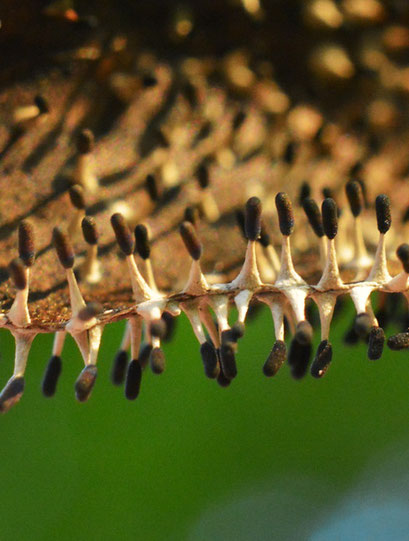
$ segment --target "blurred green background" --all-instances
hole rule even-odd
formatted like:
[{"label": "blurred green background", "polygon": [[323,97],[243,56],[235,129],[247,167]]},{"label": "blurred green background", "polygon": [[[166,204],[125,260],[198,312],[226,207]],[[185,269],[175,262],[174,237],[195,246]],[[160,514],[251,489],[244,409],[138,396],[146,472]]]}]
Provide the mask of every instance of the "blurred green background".
[{"label": "blurred green background", "polygon": [[[409,442],[408,426],[409,378],[407,355],[386,351],[380,362],[367,362],[364,344],[351,349],[342,346],[341,337],[352,318],[352,306],[333,328],[334,360],[326,377],[319,382],[308,376],[301,382],[292,380],[285,365],[274,379],[266,379],[260,370],[273,342],[271,315],[265,309],[248,325],[238,353],[239,375],[229,388],[223,389],[203,376],[198,346],[186,321],[181,316],[174,341],[165,345],[168,365],[162,377],[146,372],[138,401],[126,402],[122,390],[109,384],[110,365],[120,342],[123,323],[109,326],[104,330],[97,383],[89,403],[79,404],[74,399],[73,384],[81,368],[80,355],[69,338],[63,353],[64,370],[55,399],[42,398],[40,383],[51,349],[51,336],[40,336],[34,341],[27,370],[26,391],[20,403],[0,419],[2,440],[1,465],[2,502],[0,508],[1,539],[37,540],[60,539],[172,539],[374,539],[364,528],[360,512],[373,500],[391,510],[390,524],[402,526],[396,516],[408,517],[406,506],[401,513],[393,507],[397,501],[407,506],[406,459]],[[13,343],[8,331],[0,332],[2,383],[12,372]],[[330,528],[335,516],[351,519],[346,500],[359,516],[351,525],[356,536],[343,535],[341,526],[336,526],[337,536]],[[381,513],[369,508],[369,524]],[[394,530],[387,539],[405,539]]]}]

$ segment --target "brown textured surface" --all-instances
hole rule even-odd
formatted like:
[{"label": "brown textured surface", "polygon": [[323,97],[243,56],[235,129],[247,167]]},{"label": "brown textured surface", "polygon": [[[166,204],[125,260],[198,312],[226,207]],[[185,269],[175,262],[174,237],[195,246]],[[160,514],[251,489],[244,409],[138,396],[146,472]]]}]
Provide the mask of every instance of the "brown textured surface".
[{"label": "brown textured surface", "polygon": [[[325,149],[310,138],[301,139],[295,164],[288,166],[279,159],[288,134],[287,114],[268,115],[260,98],[265,89],[261,81],[240,92],[224,80],[224,85],[209,83],[203,78],[197,84],[200,105],[193,110],[181,92],[180,72],[174,69],[180,63],[160,57],[150,63],[158,81],[158,86],[148,90],[141,89],[139,72],[133,68],[144,57],[132,41],[120,54],[106,48],[106,39],[93,37],[89,44],[102,53],[92,60],[78,59],[75,53],[63,55],[60,61],[22,81],[10,76],[0,91],[0,172],[1,195],[0,216],[0,309],[7,310],[14,297],[14,288],[7,276],[6,267],[17,254],[17,228],[20,220],[27,217],[34,226],[37,258],[31,274],[30,311],[34,324],[50,328],[59,326],[69,318],[68,293],[64,273],[50,245],[52,228],[56,225],[67,227],[73,213],[66,191],[72,177],[71,170],[75,160],[74,138],[83,127],[91,128],[96,136],[94,155],[100,186],[97,193],[87,195],[87,213],[95,217],[100,234],[100,249],[103,277],[97,286],[80,285],[86,300],[98,300],[107,309],[128,307],[132,301],[126,265],[115,244],[109,221],[116,204],[124,201],[134,213],[132,225],[142,221],[149,225],[153,242],[152,257],[155,274],[160,289],[175,292],[181,289],[188,272],[189,259],[177,232],[186,205],[197,202],[201,194],[192,173],[204,157],[213,156],[223,146],[235,148],[236,162],[229,171],[214,161],[210,167],[212,181],[211,189],[220,207],[221,219],[215,224],[199,223],[199,235],[204,244],[203,268],[207,272],[220,273],[220,282],[233,277],[243,257],[244,244],[235,225],[234,210],[253,194],[261,197],[270,225],[274,223],[273,240],[279,242],[273,198],[277,190],[284,189],[295,199],[301,181],[309,179],[313,186],[313,196],[319,197],[321,187],[328,184],[338,189],[342,187],[350,167],[361,156],[366,157],[364,175],[372,201],[377,193],[385,191],[392,196],[395,220],[409,199],[409,186],[401,181],[391,194],[391,185],[405,175],[408,135],[402,125],[381,133],[382,148],[374,154],[367,156],[368,133],[349,131],[349,126],[368,105],[368,96],[377,96],[373,83],[365,86],[365,79],[358,81],[355,94],[336,89],[345,108],[332,107],[329,117],[333,125],[333,135]],[[147,173],[160,172],[163,163],[172,164],[178,170],[179,184],[167,192],[169,201],[156,205],[151,202],[143,185]],[[50,113],[27,127],[24,133],[15,133],[10,114],[17,107],[31,103],[37,93],[44,95],[50,104]],[[317,279],[317,260],[305,244],[305,219],[296,208],[296,232],[301,239],[295,241],[297,269],[305,278]],[[131,74],[132,100],[121,101],[109,85],[110,74],[118,72]],[[194,144],[195,138],[206,121],[202,113],[209,103],[217,103],[220,111],[207,137]],[[159,126],[174,133],[170,148],[158,150],[154,132]],[[240,106],[248,112],[247,120],[233,139],[230,122]],[[296,82],[288,95],[291,106],[306,103],[304,95]],[[86,247],[80,235],[74,243],[79,263]],[[314,98],[314,109],[329,109],[329,103]],[[297,46],[312,41],[311,32],[297,40]],[[221,56],[212,60],[223,75],[223,60]],[[328,95],[328,88],[323,88],[322,96]],[[374,228],[373,216],[368,223]]]},{"label": "brown textured surface", "polygon": [[[2,196],[0,236],[1,240],[0,263],[2,270],[0,291],[3,309],[7,308],[14,296],[14,288],[5,278],[5,270],[12,255],[16,255],[18,222],[24,218],[28,218],[35,228],[35,243],[38,254],[31,276],[30,310],[34,322],[41,325],[58,324],[67,319],[67,291],[63,271],[50,245],[52,228],[56,225],[66,227],[73,212],[66,189],[70,180],[69,167],[73,161],[74,149],[73,140],[80,127],[98,123],[93,100],[98,90],[97,83],[92,78],[85,81],[80,68],[75,77],[65,79],[56,75],[42,91],[50,102],[51,114],[32,125],[10,148],[2,160],[2,183],[5,187]],[[154,170],[152,155],[142,158],[138,153],[138,144],[148,120],[160,108],[169,89],[170,72],[165,66],[157,66],[156,73],[160,82],[157,88],[139,94],[125,109],[107,136],[97,141],[94,152],[100,187],[97,193],[87,195],[88,213],[95,216],[100,234],[100,249],[104,276],[99,285],[91,288],[81,285],[86,300],[97,298],[107,307],[116,308],[131,303],[130,286],[125,263],[118,252],[109,223],[112,204],[125,200],[128,206],[135,211],[134,224],[142,220],[149,224],[154,241],[153,262],[159,286],[168,289],[186,275],[187,258],[177,232],[185,206],[200,194],[195,180],[191,180],[192,170],[201,158],[225,139],[228,128],[227,120],[216,129],[210,140],[204,140],[192,153],[185,147],[163,151],[177,164],[183,186],[171,201],[156,208],[142,187],[146,174]],[[204,267],[212,272],[215,262],[223,262],[222,270],[236,264],[242,253],[234,249],[239,237],[236,232],[230,233],[232,218],[228,215],[234,205],[243,202],[243,194],[238,190],[231,193],[225,178],[219,178],[215,172],[214,193],[225,217],[208,232],[204,226],[199,229],[200,234],[206,241]],[[4,92],[2,98],[4,114],[20,104],[28,103],[39,87],[37,82],[22,87],[17,86]],[[254,164],[244,165],[234,174],[234,181],[242,185],[246,179],[246,169],[254,168]],[[200,127],[192,122],[187,137],[188,144]],[[86,246],[80,235],[75,247],[78,254],[82,254]],[[10,134],[4,133],[3,144]]]}]

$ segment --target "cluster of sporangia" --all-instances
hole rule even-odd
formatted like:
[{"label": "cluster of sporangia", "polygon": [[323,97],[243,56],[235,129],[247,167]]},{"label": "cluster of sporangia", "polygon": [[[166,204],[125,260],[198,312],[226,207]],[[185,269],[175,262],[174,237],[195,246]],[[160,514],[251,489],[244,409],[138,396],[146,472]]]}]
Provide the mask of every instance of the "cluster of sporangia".
[{"label": "cluster of sporangia", "polygon": [[[389,293],[402,292],[408,300],[409,245],[403,244],[396,250],[403,267],[403,272],[392,278],[388,272],[385,248],[385,236],[391,225],[390,204],[387,195],[379,195],[375,201],[379,241],[370,272],[364,280],[344,283],[338,268],[335,242],[338,226],[338,210],[334,199],[326,196],[320,210],[313,198],[305,197],[301,203],[313,231],[319,238],[324,271],[317,285],[308,285],[294,269],[290,245],[294,224],[292,205],[287,193],[279,192],[275,199],[282,241],[281,263],[264,229],[260,199],[253,197],[247,201],[241,224],[248,243],[243,266],[237,277],[230,283],[209,285],[201,270],[202,247],[195,228],[195,220],[182,222],[180,233],[192,261],[189,278],[182,292],[165,296],[156,287],[150,262],[150,245],[146,226],[137,225],[133,234],[120,213],[112,214],[111,223],[118,244],[125,256],[133,292],[134,305],[120,315],[127,320],[126,331],[112,370],[112,381],[118,385],[125,381],[125,396],[134,400],[139,394],[143,368],[149,363],[153,372],[159,374],[165,369],[165,358],[159,342],[167,336],[173,317],[184,311],[200,344],[200,351],[206,376],[217,380],[221,386],[227,386],[237,375],[235,355],[238,341],[243,335],[249,304],[253,298],[268,305],[273,317],[276,340],[263,368],[265,376],[274,376],[287,358],[293,377],[299,378],[306,374],[311,356],[313,330],[306,318],[305,301],[311,297],[318,307],[321,325],[321,340],[310,369],[313,377],[320,378],[327,372],[332,359],[332,347],[329,339],[330,325],[338,295],[349,294],[356,308],[355,332],[368,341],[368,357],[372,360],[381,358],[385,336],[372,310],[370,296],[373,291]],[[80,349],[85,365],[75,384],[76,397],[80,401],[88,400],[97,376],[97,358],[103,327],[109,313],[96,303],[85,304],[73,270],[75,258],[69,234],[56,227],[53,232],[53,244],[68,281],[72,316],[63,330],[56,333],[52,356],[47,367],[42,387],[45,396],[53,396],[62,367],[61,354],[66,333],[71,333]],[[21,222],[19,229],[19,257],[11,262],[9,269],[17,291],[13,304],[8,312],[0,315],[0,325],[9,329],[15,337],[16,345],[14,373],[0,395],[0,410],[4,412],[20,399],[24,389],[24,373],[31,343],[38,331],[30,327],[30,315],[28,310],[29,274],[35,258],[33,229],[28,222]],[[358,181],[347,183],[346,192],[355,222],[356,257],[367,257],[363,245],[360,216],[363,205],[362,188]],[[89,247],[88,257],[84,264],[90,277],[99,270],[96,266],[98,234],[94,218],[84,217],[81,224],[84,237]],[[261,245],[276,276],[274,284],[262,284],[257,263],[257,255]],[[387,344],[392,349],[397,350],[409,347],[409,331],[389,337]],[[238,309],[238,320],[232,327],[228,324],[228,311],[232,300]],[[135,250],[146,261],[147,281],[140,272],[134,258]],[[293,336],[288,353],[284,341],[285,319],[289,321]],[[74,186],[70,192],[72,203],[81,209],[81,190]],[[128,348],[133,359],[128,363]]]}]

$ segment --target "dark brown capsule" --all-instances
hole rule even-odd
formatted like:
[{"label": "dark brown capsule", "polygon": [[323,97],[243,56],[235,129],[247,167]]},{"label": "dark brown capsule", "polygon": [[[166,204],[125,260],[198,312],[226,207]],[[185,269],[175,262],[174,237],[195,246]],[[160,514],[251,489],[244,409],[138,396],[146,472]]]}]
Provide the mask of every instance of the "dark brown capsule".
[{"label": "dark brown capsule", "polygon": [[290,367],[292,377],[297,380],[302,379],[306,375],[311,356],[312,351],[312,347],[311,343],[303,344],[299,343],[297,340],[293,339],[291,342],[289,351],[288,356],[288,363]]},{"label": "dark brown capsule", "polygon": [[135,400],[138,396],[140,391],[140,387],[142,378],[142,368],[140,362],[137,360],[131,360],[128,366],[126,377],[125,386],[125,397],[129,400]]},{"label": "dark brown capsule", "polygon": [[362,160],[358,160],[350,167],[349,174],[350,176],[355,177],[361,173],[363,168],[363,164]]},{"label": "dark brown capsule", "polygon": [[77,151],[81,154],[86,154],[90,153],[93,149],[94,143],[94,136],[90,129],[84,129],[78,135],[76,143],[77,147]]},{"label": "dark brown capsule", "polygon": [[99,236],[97,228],[95,219],[91,217],[87,216],[82,219],[81,225],[84,239],[89,245],[96,245],[98,242]]},{"label": "dark brown capsule", "polygon": [[54,355],[50,358],[47,366],[42,383],[42,392],[44,396],[49,398],[54,396],[57,388],[58,381],[62,371],[62,360],[60,356]]},{"label": "dark brown capsule", "polygon": [[297,148],[298,145],[293,141],[289,141],[286,146],[282,157],[283,161],[289,165],[293,164],[295,160]]},{"label": "dark brown capsule", "polygon": [[145,225],[139,223],[135,228],[134,232],[135,240],[135,247],[138,254],[141,258],[145,260],[149,258],[151,249],[150,250],[150,245],[148,231]]},{"label": "dark brown capsule", "polygon": [[332,347],[331,343],[327,340],[323,340],[319,345],[316,355],[311,367],[311,375],[316,378],[320,378],[324,376],[327,371],[332,360]]},{"label": "dark brown capsule", "polygon": [[231,340],[235,343],[241,338],[244,336],[245,330],[245,325],[244,323],[240,321],[236,321],[232,326],[230,330],[230,332]]},{"label": "dark brown capsule", "polygon": [[216,351],[213,345],[208,342],[203,342],[200,347],[200,352],[202,359],[205,374],[208,378],[213,379],[217,378],[220,372],[220,368],[218,360]]},{"label": "dark brown capsule", "polygon": [[345,189],[351,211],[354,217],[358,217],[361,213],[363,209],[364,203],[362,189],[360,184],[356,181],[349,181],[346,185]]},{"label": "dark brown capsule", "polygon": [[333,190],[329,187],[327,186],[322,188],[322,194],[324,198],[329,198],[334,199],[334,197]]},{"label": "dark brown capsule", "polygon": [[263,367],[263,372],[266,377],[271,377],[275,375],[284,363],[286,359],[287,351],[285,341],[277,340],[274,344],[272,349]]},{"label": "dark brown capsule", "polygon": [[360,313],[356,315],[355,322],[355,330],[359,337],[363,339],[365,339],[368,335],[370,331],[372,326],[372,322],[370,317],[369,314],[364,312],[365,313]]},{"label": "dark brown capsule", "polygon": [[38,107],[40,114],[45,114],[49,112],[49,105],[47,101],[44,97],[40,95],[36,95],[34,98],[34,104]]},{"label": "dark brown capsule", "polygon": [[398,247],[396,252],[398,257],[402,264],[403,268],[406,273],[409,273],[409,244],[404,243],[406,244],[402,244]]},{"label": "dark brown capsule", "polygon": [[384,234],[390,229],[391,225],[391,216],[390,201],[388,195],[382,194],[377,196],[375,201],[377,222],[378,229],[380,233]]},{"label": "dark brown capsule", "polygon": [[97,369],[96,365],[89,364],[81,372],[75,383],[75,389],[76,399],[80,402],[84,402],[88,400],[96,381],[97,375]]},{"label": "dark brown capsule", "polygon": [[311,343],[313,334],[313,330],[311,324],[306,320],[302,321],[297,324],[295,335],[294,338],[301,344],[306,344]]},{"label": "dark brown capsule", "polygon": [[332,198],[327,198],[323,201],[321,210],[322,214],[322,219],[324,232],[326,236],[330,239],[334,239],[337,234],[338,228],[338,219],[337,206],[335,202]]},{"label": "dark brown capsule", "polygon": [[8,382],[0,394],[0,412],[5,413],[15,404],[19,401],[24,391],[25,383],[24,377],[20,376],[21,377],[14,377],[10,380]]},{"label": "dark brown capsule", "polygon": [[257,240],[260,235],[261,227],[261,217],[262,207],[260,199],[256,197],[251,197],[247,202],[245,208],[245,234],[247,239],[253,241]]},{"label": "dark brown capsule", "polygon": [[292,339],[290,343],[290,345],[287,358],[288,358],[288,363],[290,367],[291,367],[297,363],[299,359],[300,355],[300,350],[302,346],[299,342],[293,339]]},{"label": "dark brown capsule", "polygon": [[162,315],[161,318],[165,323],[166,327],[166,331],[164,336],[163,337],[163,342],[167,342],[171,340],[174,334],[176,325],[176,317],[174,316],[170,313],[165,311]]},{"label": "dark brown capsule", "polygon": [[139,351],[139,356],[138,360],[140,364],[142,369],[144,369],[147,365],[148,364],[153,346],[150,344],[144,344],[141,348],[140,353]]},{"label": "dark brown capsule", "polygon": [[150,325],[150,332],[153,337],[157,337],[161,339],[163,339],[165,335],[167,330],[165,321],[162,319],[157,319],[153,321],[152,321]]},{"label": "dark brown capsule", "polygon": [[232,343],[227,342],[221,345],[220,350],[220,358],[221,368],[225,377],[230,380],[235,378],[237,375],[237,368],[236,364],[234,348]]},{"label": "dark brown capsule", "polygon": [[19,258],[15,258],[10,262],[9,267],[9,272],[15,286],[19,290],[24,290],[27,286],[27,279],[26,268],[23,263],[23,261]]},{"label": "dark brown capsule", "polygon": [[224,344],[232,343],[233,341],[231,335],[231,330],[229,329],[225,329],[227,330],[222,331],[221,336],[221,343]]},{"label": "dark brown capsule", "polygon": [[383,350],[385,339],[385,334],[382,328],[377,326],[373,326],[369,333],[369,337],[367,354],[369,360],[377,360],[381,358]]},{"label": "dark brown capsule", "polygon": [[314,199],[308,197],[303,200],[302,205],[308,220],[316,236],[320,238],[324,236],[324,232],[322,218],[320,210],[317,204]]},{"label": "dark brown capsule", "polygon": [[132,255],[134,251],[134,239],[128,226],[123,215],[119,213],[116,213],[111,216],[111,224],[114,231],[117,242],[119,246],[123,253],[127,256]]},{"label": "dark brown capsule", "polygon": [[152,174],[148,174],[146,178],[145,183],[146,189],[150,197],[153,202],[157,202],[160,198],[161,194],[157,178]]},{"label": "dark brown capsule", "polygon": [[163,350],[159,347],[154,347],[151,352],[149,360],[151,369],[154,374],[162,374],[165,369],[166,363],[165,356]]},{"label": "dark brown capsule", "polygon": [[61,264],[65,269],[71,269],[74,265],[75,257],[73,248],[71,243],[66,233],[64,233],[60,228],[56,227],[53,230],[53,244],[56,250],[59,260]]},{"label": "dark brown capsule", "polygon": [[285,192],[279,192],[275,198],[275,202],[278,214],[280,231],[282,235],[287,236],[291,235],[294,227],[294,216],[292,208],[291,200]]},{"label": "dark brown capsule", "polygon": [[305,199],[310,198],[311,192],[311,188],[310,184],[306,181],[304,181],[301,185],[299,191],[298,202],[300,206],[302,206]]},{"label": "dark brown capsule", "polygon": [[150,74],[145,74],[142,78],[142,84],[144,88],[151,88],[157,85],[158,84],[158,80],[157,79],[154,75]]},{"label": "dark brown capsule", "polygon": [[69,194],[71,203],[76,209],[81,210],[85,209],[86,205],[85,200],[84,190],[82,186],[78,184],[76,184],[69,189]]},{"label": "dark brown capsule", "polygon": [[190,255],[194,260],[199,260],[201,256],[202,252],[202,247],[197,235],[194,226],[189,222],[186,221],[181,224],[179,229],[181,236],[186,248]]},{"label": "dark brown capsule", "polygon": [[193,226],[197,227],[197,226],[199,222],[199,209],[195,206],[189,206],[185,208],[184,217],[184,221],[190,222]]},{"label": "dark brown capsule", "polygon": [[34,237],[34,232],[33,227],[30,222],[23,220],[19,225],[18,236],[18,240],[19,256],[22,261],[26,267],[31,267],[34,263],[35,258]]},{"label": "dark brown capsule", "polygon": [[398,350],[407,349],[409,346],[409,332],[402,332],[404,333],[399,333],[388,338],[387,343],[387,344],[390,349],[398,351]]},{"label": "dark brown capsule", "polygon": [[201,188],[204,189],[208,187],[210,183],[209,173],[207,165],[205,163],[201,163],[197,169],[196,173],[196,177]]},{"label": "dark brown capsule", "polygon": [[127,369],[128,361],[128,353],[124,350],[119,350],[115,356],[112,368],[111,375],[111,380],[114,385],[118,386],[123,384],[125,377]]},{"label": "dark brown capsule", "polygon": [[[227,388],[231,383],[232,379],[229,379],[224,373],[221,364],[220,365],[219,373],[216,379],[218,385],[224,388]],[[220,355],[220,350],[218,350],[218,354]]]},{"label": "dark brown capsule", "polygon": [[384,329],[389,326],[390,319],[390,315],[389,310],[385,307],[381,307],[376,311],[375,316],[378,322],[379,328],[380,326],[383,330]]}]

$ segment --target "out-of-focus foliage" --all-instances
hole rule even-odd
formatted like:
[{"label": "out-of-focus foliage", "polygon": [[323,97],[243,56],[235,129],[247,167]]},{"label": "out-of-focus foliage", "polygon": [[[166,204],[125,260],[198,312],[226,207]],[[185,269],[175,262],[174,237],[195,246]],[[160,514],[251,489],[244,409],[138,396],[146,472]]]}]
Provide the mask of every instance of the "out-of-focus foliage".
[{"label": "out-of-focus foliage", "polygon": [[[108,326],[104,334],[97,385],[89,402],[81,405],[74,400],[73,385],[82,361],[70,341],[64,352],[64,372],[55,399],[43,399],[39,387],[51,340],[43,335],[35,340],[28,369],[27,389],[19,405],[1,419],[3,446],[1,469],[3,496],[0,511],[3,538],[39,540],[57,539],[196,539],[304,539],[318,531],[338,512],[348,517],[351,510],[343,502],[371,461],[369,496],[359,491],[355,496],[354,513],[368,508],[371,494],[381,494],[384,505],[397,491],[388,479],[392,474],[377,456],[407,449],[408,370],[406,356],[386,351],[381,361],[367,362],[364,346],[346,350],[334,336],[334,360],[326,378],[318,382],[309,377],[300,382],[291,380],[286,365],[274,379],[265,379],[260,369],[272,344],[272,324],[266,311],[249,325],[238,355],[239,376],[227,390],[203,377],[198,348],[185,320],[178,328],[174,341],[165,347],[169,365],[162,377],[146,373],[140,398],[134,404],[125,400],[120,390],[109,383],[110,367],[121,325]],[[2,383],[11,369],[12,343],[7,332],[0,333],[2,358],[1,367]],[[334,326],[335,334],[343,334],[348,314]],[[402,516],[391,504],[389,517]]]}]

